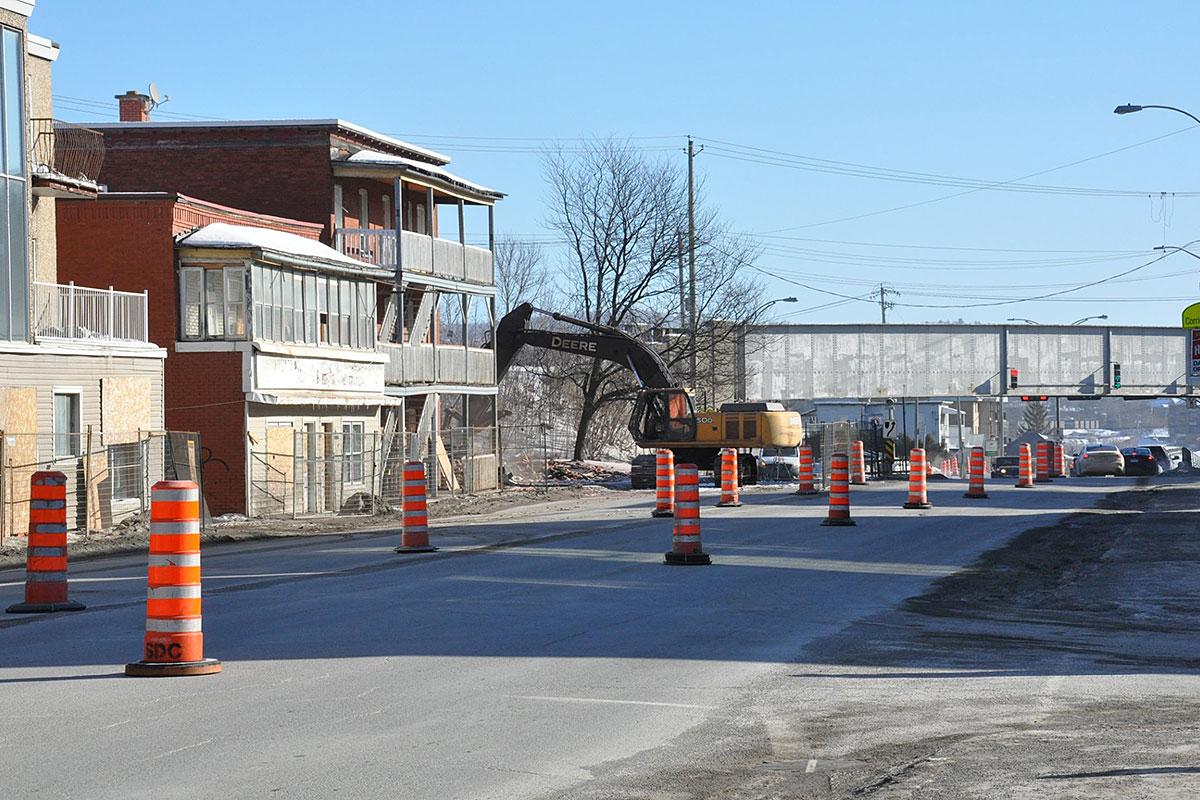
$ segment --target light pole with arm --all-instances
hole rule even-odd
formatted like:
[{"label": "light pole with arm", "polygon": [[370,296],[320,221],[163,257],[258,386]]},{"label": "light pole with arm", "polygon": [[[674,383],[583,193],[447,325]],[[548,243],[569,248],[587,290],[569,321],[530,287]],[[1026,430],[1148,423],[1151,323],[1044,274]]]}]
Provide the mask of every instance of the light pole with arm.
[{"label": "light pole with arm", "polygon": [[1114,114],[1123,115],[1139,112],[1145,109],[1161,109],[1173,111],[1184,115],[1190,118],[1198,124],[1200,124],[1200,119],[1193,114],[1185,110],[1176,107],[1165,105],[1147,105],[1126,104],[1117,106],[1114,110]]},{"label": "light pole with arm", "polygon": [[1077,320],[1071,323],[1070,322],[1071,326],[1075,326],[1080,325],[1090,320],[1098,319],[1101,320],[1105,320],[1108,318],[1106,314],[1101,314],[1099,315],[1088,316]]},{"label": "light pole with arm", "polygon": [[1023,322],[1032,325],[1040,325],[1037,321],[1025,318],[1009,318],[1005,321],[1014,322]]}]

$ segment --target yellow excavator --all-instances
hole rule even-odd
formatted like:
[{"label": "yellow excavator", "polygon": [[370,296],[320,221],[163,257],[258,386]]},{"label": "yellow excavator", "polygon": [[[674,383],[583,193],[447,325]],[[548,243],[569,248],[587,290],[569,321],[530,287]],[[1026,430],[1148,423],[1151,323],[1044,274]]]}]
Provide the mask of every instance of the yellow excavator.
[{"label": "yellow excavator", "polygon": [[[632,371],[640,387],[627,428],[639,448],[672,450],[676,463],[694,463],[703,470],[713,470],[722,448],[735,448],[739,453],[739,470],[743,484],[752,484],[758,481],[758,462],[753,450],[769,447],[797,447],[804,437],[801,416],[774,402],[743,402],[722,404],[719,410],[696,412],[688,391],[679,385],[659,355],[652,348],[621,330],[553,312],[541,311],[555,320],[584,329],[580,331],[544,330],[529,327],[535,309],[528,302],[516,308],[498,322],[495,343],[498,380],[502,380],[517,353],[524,345],[562,351],[617,363]],[[651,453],[637,456],[631,465],[632,488],[653,488],[655,480],[655,456]]]}]

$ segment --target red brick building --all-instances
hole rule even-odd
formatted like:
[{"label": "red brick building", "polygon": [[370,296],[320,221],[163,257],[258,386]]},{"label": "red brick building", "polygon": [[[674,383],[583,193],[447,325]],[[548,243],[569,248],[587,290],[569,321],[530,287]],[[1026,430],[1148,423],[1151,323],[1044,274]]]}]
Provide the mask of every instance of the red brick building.
[{"label": "red brick building", "polygon": [[385,392],[397,404],[383,406],[380,425],[403,448],[383,457],[428,457],[435,485],[479,489],[497,485],[495,361],[489,346],[495,325],[492,253],[494,203],[504,195],[448,172],[448,157],[337,119],[182,123],[145,122],[136,105],[149,99],[121,96],[123,122],[95,126],[104,133],[108,150],[100,179],[114,192],[176,192],[229,206],[307,223],[323,243],[361,263],[369,271],[386,270],[396,288],[378,308],[379,350],[385,358]]},{"label": "red brick building", "polygon": [[[369,491],[362,447],[377,431],[383,396],[383,356],[376,348],[376,310],[379,296],[390,297],[391,275],[384,270],[363,265],[320,244],[321,225],[243,211],[173,193],[102,193],[96,202],[63,208],[57,218],[60,279],[101,281],[116,288],[149,294],[149,339],[166,348],[165,409],[167,428],[201,433],[205,495],[213,514],[337,510],[346,500],[346,491]],[[296,435],[305,431],[324,435],[319,443],[321,486],[290,488],[297,480]],[[311,333],[311,341],[287,342],[271,316],[277,309],[262,287],[288,283],[288,331],[297,325]],[[336,310],[342,294],[346,295],[347,336],[329,330],[328,300]],[[325,314],[305,314],[304,289],[323,290]],[[337,487],[323,485],[337,476]]]}]

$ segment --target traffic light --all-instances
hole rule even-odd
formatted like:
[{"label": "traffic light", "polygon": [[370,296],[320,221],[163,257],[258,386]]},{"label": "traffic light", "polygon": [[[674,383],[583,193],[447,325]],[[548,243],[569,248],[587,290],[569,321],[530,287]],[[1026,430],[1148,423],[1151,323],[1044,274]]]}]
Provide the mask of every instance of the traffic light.
[{"label": "traffic light", "polygon": [[1018,368],[1010,368],[1010,388],[1014,389],[1018,387]]},{"label": "traffic light", "polygon": [[1048,396],[1044,395],[1034,397],[1030,395],[1020,395],[1020,400],[1024,402],[1036,401],[1041,402],[1046,402],[1049,398]]},{"label": "traffic light", "polygon": [[1121,370],[1121,365],[1118,363],[1113,363],[1112,368],[1112,384],[1114,389],[1118,389],[1122,387]]}]

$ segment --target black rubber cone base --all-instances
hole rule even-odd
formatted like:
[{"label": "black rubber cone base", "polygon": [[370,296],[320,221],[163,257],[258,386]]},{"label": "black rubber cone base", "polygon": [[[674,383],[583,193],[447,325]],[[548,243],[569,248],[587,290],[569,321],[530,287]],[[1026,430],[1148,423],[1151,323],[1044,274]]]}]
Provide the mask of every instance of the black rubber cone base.
[{"label": "black rubber cone base", "polygon": [[437,547],[431,545],[419,546],[404,546],[402,545],[394,548],[394,552],[401,554],[426,553],[438,551]]},{"label": "black rubber cone base", "polygon": [[1033,488],[1035,487],[1031,484],[1023,484],[1019,483],[1014,485],[1016,489],[1017,488],[1023,489],[1028,488]]},{"label": "black rubber cone base", "polygon": [[222,671],[222,664],[218,659],[206,658],[200,661],[190,662],[138,662],[127,664],[124,671],[127,676],[140,677],[172,677],[195,676],[214,674]]},{"label": "black rubber cone base", "polygon": [[673,511],[667,510],[653,510],[651,516],[657,518],[669,518],[674,517]]},{"label": "black rubber cone base", "polygon": [[664,563],[670,565],[709,565],[712,563],[708,553],[699,552],[686,554],[671,552],[666,552],[664,559]]},{"label": "black rubber cone base", "polygon": [[856,525],[856,521],[850,518],[827,518],[820,523],[821,526],[839,527],[854,526]]},{"label": "black rubber cone base", "polygon": [[906,502],[902,505],[904,509],[928,509],[932,508],[932,504],[927,502],[921,503]]},{"label": "black rubber cone base", "polygon": [[978,494],[973,494],[969,492],[963,495],[964,498],[969,499],[988,499],[989,496],[986,492]]},{"label": "black rubber cone base", "polygon": [[1036,477],[1034,483],[1052,483],[1053,481],[1052,479],[1048,478],[1036,479]]},{"label": "black rubber cone base", "polygon": [[795,496],[817,496],[823,494],[821,490],[813,489],[815,490],[798,490],[792,494]]},{"label": "black rubber cone base", "polygon": [[19,614],[36,613],[52,613],[66,611],[80,611],[85,609],[85,606],[77,602],[71,601],[59,603],[30,603],[24,602],[12,605],[6,609],[6,613],[15,613]]},{"label": "black rubber cone base", "polygon": [[739,501],[735,502],[718,502],[714,507],[741,507],[742,503]]}]

